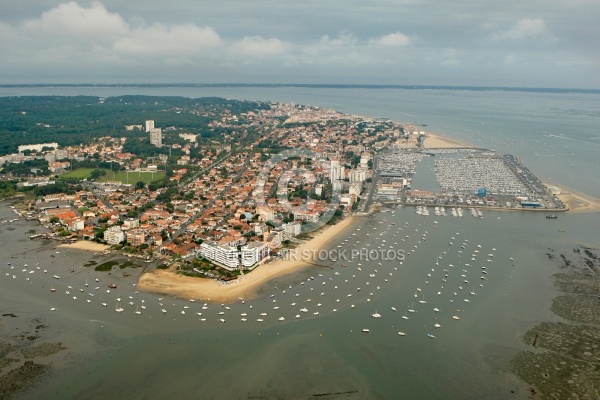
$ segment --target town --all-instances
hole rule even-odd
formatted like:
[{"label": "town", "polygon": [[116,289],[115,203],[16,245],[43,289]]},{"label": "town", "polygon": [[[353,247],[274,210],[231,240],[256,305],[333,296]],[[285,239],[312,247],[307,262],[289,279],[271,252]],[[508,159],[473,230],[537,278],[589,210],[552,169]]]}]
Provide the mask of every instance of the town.
[{"label": "town", "polygon": [[[107,244],[112,251],[121,251],[165,268],[176,259],[185,275],[231,280],[299,244],[325,223],[332,224],[351,214],[367,214],[383,204],[416,205],[497,206],[499,202],[509,208],[539,208],[561,210],[565,207],[513,157],[491,154],[473,149],[462,149],[461,158],[456,158],[457,149],[424,149],[425,133],[413,127],[398,124],[386,119],[355,116],[310,106],[274,103],[265,103],[237,113],[225,107],[218,112],[202,107],[175,107],[162,113],[185,113],[204,118],[208,132],[195,132],[174,125],[164,126],[159,119],[124,125],[121,130],[129,136],[111,135],[96,137],[88,143],[62,146],[55,142],[19,145],[17,152],[0,157],[3,182],[13,182],[25,195],[19,208],[22,213],[50,228],[50,234],[32,236],[50,238],[69,242],[94,241]],[[441,190],[439,194],[417,189],[412,184],[416,166],[422,159],[436,155],[436,174]],[[482,184],[468,174],[485,177]]]}]

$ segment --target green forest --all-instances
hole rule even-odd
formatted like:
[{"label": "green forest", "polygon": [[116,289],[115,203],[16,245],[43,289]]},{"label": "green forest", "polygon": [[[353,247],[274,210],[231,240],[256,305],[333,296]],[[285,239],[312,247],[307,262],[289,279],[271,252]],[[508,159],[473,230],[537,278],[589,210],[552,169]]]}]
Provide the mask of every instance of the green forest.
[{"label": "green forest", "polygon": [[[231,100],[213,97],[192,99],[183,97],[147,96],[129,96],[109,97],[105,99],[93,96],[25,96],[21,97],[0,97],[0,155],[16,153],[18,145],[52,142],[56,142],[62,146],[71,146],[91,143],[95,138],[104,136],[127,137],[128,147],[145,156],[157,154],[168,150],[151,147],[146,140],[147,134],[142,131],[126,131],[125,125],[143,125],[146,119],[153,119],[157,127],[173,127],[178,130],[198,134],[201,141],[208,141],[213,138],[218,138],[223,133],[222,129],[210,129],[208,124],[228,112],[238,116],[242,113],[270,108],[269,103]],[[246,124],[245,118],[239,118],[238,125]]]}]

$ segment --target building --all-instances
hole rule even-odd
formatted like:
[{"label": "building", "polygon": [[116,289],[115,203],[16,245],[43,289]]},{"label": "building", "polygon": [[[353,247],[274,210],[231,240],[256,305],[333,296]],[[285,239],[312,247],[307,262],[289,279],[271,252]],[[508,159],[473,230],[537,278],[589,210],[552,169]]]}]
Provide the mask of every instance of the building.
[{"label": "building", "polygon": [[179,136],[180,137],[183,139],[192,143],[196,143],[197,139],[197,135],[189,133],[180,133]]},{"label": "building", "polygon": [[301,232],[301,223],[297,222],[289,222],[291,223],[286,223],[281,225],[281,228],[287,233],[288,233],[290,238],[298,236]]},{"label": "building", "polygon": [[234,247],[223,245],[210,241],[204,241],[200,247],[200,253],[203,257],[212,262],[229,270],[233,270],[238,269],[240,264],[239,259],[240,252]]},{"label": "building", "polygon": [[247,245],[241,248],[241,267],[244,269],[252,269],[264,260],[269,257],[269,247],[266,243],[256,242],[252,242]]},{"label": "building", "polygon": [[275,217],[274,212],[270,207],[266,206],[260,206],[256,207],[256,212],[259,216],[260,221],[269,221],[274,219]]},{"label": "building", "polygon": [[18,146],[18,152],[21,153],[26,150],[30,150],[38,152],[42,151],[44,147],[49,148],[54,148],[54,149],[58,148],[59,144],[54,142],[52,143],[44,143],[38,144],[22,145]]},{"label": "building", "polygon": [[320,196],[321,196],[323,192],[324,186],[323,184],[317,184],[315,187],[314,192],[315,190],[315,195]]},{"label": "building", "polygon": [[129,218],[125,220],[122,226],[123,231],[124,230],[128,230],[131,229],[138,228],[140,224],[139,219]]},{"label": "building", "polygon": [[132,246],[139,246],[145,243],[145,233],[143,230],[139,229],[133,229],[129,231],[128,230],[126,235],[127,239],[127,242]]},{"label": "building", "polygon": [[104,233],[104,239],[107,243],[112,245],[121,243],[125,238],[124,232],[122,231],[120,226],[110,226]]},{"label": "building", "polygon": [[340,205],[341,205],[347,208],[351,208],[354,203],[355,199],[355,195],[345,194],[340,196]]},{"label": "building", "polygon": [[152,120],[146,120],[145,123],[145,129],[146,133],[149,133],[153,128],[154,130],[154,121]]},{"label": "building", "polygon": [[350,182],[364,182],[367,178],[367,169],[365,168],[358,168],[349,171],[349,178]]},{"label": "building", "polygon": [[48,163],[48,167],[49,171],[54,172],[59,171],[57,170],[65,169],[69,168],[70,164],[71,163],[67,161],[63,162],[56,161],[54,162],[50,162]]},{"label": "building", "polygon": [[360,196],[362,191],[362,183],[358,182],[354,182],[350,184],[349,189],[349,194],[351,195]]},{"label": "building", "polygon": [[161,147],[162,145],[162,132],[161,128],[152,128],[149,132],[149,136],[151,144],[156,145],[154,146]]},{"label": "building", "polygon": [[56,160],[60,160],[67,159],[69,156],[68,151],[65,149],[58,149],[54,151],[55,159]]},{"label": "building", "polygon": [[331,163],[330,178],[332,182],[345,179],[345,170],[344,166],[339,165],[338,161],[333,161],[332,159]]},{"label": "building", "polygon": [[298,211],[294,213],[294,219],[297,220],[309,222],[317,222],[319,218],[319,213],[314,211],[310,212]]}]

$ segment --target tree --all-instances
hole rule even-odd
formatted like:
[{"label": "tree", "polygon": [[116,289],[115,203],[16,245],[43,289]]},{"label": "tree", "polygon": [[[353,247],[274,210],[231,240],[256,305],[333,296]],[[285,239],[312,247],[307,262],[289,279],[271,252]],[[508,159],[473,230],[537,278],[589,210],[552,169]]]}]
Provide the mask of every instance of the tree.
[{"label": "tree", "polygon": [[135,188],[138,189],[143,189],[145,187],[145,183],[142,181],[138,181],[137,183],[136,181]]}]

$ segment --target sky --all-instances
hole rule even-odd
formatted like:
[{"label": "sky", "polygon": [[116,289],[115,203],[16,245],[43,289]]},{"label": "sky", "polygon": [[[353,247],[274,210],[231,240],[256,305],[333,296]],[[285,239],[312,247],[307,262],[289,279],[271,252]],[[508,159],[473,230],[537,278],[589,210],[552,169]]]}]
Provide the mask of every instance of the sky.
[{"label": "sky", "polygon": [[31,83],[269,83],[423,85],[534,87],[600,89],[600,0],[300,0],[104,0],[98,1],[0,0],[0,84]]}]

